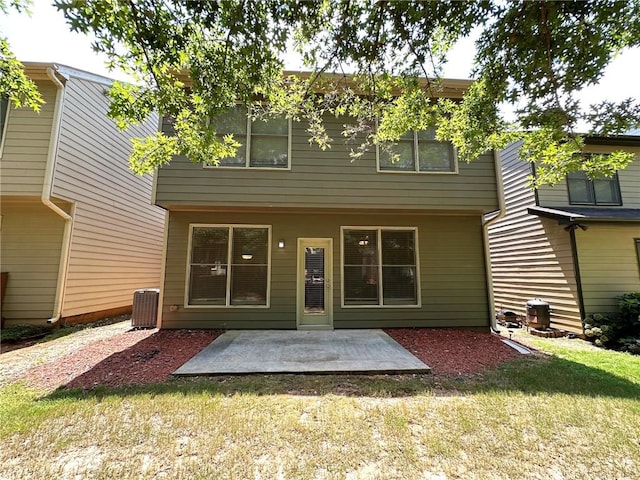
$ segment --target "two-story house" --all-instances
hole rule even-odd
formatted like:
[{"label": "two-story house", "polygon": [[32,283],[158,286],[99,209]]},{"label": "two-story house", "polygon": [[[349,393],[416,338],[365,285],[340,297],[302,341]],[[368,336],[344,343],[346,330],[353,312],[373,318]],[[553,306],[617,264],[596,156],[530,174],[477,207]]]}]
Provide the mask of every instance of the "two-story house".
[{"label": "two-story house", "polygon": [[[168,210],[165,238],[166,244],[159,326],[163,328],[255,328],[312,329],[427,326],[439,327],[488,327],[490,323],[488,266],[483,215],[499,209],[498,168],[492,151],[470,163],[458,162],[453,145],[435,140],[433,131],[411,132],[397,144],[400,161],[394,163],[388,154],[373,149],[355,162],[349,157],[349,146],[337,141],[326,152],[309,143],[304,124],[281,119],[250,121],[242,106],[215,120],[218,134],[232,134],[242,145],[234,158],[222,159],[218,166],[202,166],[179,156],[155,174],[154,203]],[[460,99],[470,81],[444,80],[442,95]],[[345,119],[325,118],[328,135],[339,139]],[[165,130],[172,130],[167,120]]]},{"label": "two-story house", "polygon": [[119,131],[107,116],[109,99],[106,93],[113,80],[57,64],[25,63],[26,74],[35,81],[45,101],[39,114],[27,108],[15,109],[2,99],[0,134],[0,207],[1,265],[5,289],[1,315],[8,325],[52,321],[86,321],[131,310],[133,291],[140,288],[158,287],[160,282],[164,212],[151,204],[152,179],[135,176],[128,168],[128,157],[131,150],[130,137],[152,135],[158,126],[157,116],[126,132]]},{"label": "two-story house", "polygon": [[590,180],[582,173],[570,173],[563,182],[552,187],[544,186],[534,191],[527,186],[528,177],[536,173],[531,163],[520,160],[518,156],[519,144],[513,144],[501,154],[506,207],[506,216],[489,228],[495,302],[494,308],[510,310],[520,314],[525,314],[525,303],[532,298],[541,298],[550,304],[552,326],[578,332],[582,332],[582,322],[588,314],[616,311],[616,295],[640,290],[640,136],[627,135],[610,138],[594,137],[587,138],[584,154],[609,152],[621,149],[635,153],[635,160],[625,169],[618,172],[614,177]]}]

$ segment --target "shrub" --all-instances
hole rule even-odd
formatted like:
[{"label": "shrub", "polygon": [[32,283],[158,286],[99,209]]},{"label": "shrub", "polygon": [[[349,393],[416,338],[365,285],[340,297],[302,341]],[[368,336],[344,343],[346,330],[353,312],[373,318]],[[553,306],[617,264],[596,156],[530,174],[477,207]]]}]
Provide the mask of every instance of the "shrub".
[{"label": "shrub", "polygon": [[617,297],[620,313],[629,323],[631,327],[640,328],[640,292],[634,292],[621,295]]},{"label": "shrub", "polygon": [[588,316],[584,325],[584,335],[599,347],[609,348],[626,351],[635,354],[640,354],[640,292],[634,292],[621,295],[617,297],[618,301],[619,311],[614,313],[597,313]]},{"label": "shrub", "polygon": [[622,347],[621,349],[628,352],[636,355],[640,355],[640,338],[627,337],[626,338],[622,338],[619,342]]}]

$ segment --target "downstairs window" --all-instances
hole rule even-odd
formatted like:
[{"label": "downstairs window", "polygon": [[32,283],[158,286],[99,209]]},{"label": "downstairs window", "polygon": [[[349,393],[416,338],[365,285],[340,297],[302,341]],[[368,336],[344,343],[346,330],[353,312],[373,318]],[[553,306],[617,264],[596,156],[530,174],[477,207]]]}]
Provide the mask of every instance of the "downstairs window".
[{"label": "downstairs window", "polygon": [[200,225],[192,225],[190,230],[188,271],[187,298],[186,305],[191,306],[217,306],[221,307],[240,306],[268,306],[270,258],[270,226]]},{"label": "downstairs window", "polygon": [[343,306],[419,306],[419,289],[417,255],[417,232],[416,228],[374,227],[342,227],[343,278]]}]

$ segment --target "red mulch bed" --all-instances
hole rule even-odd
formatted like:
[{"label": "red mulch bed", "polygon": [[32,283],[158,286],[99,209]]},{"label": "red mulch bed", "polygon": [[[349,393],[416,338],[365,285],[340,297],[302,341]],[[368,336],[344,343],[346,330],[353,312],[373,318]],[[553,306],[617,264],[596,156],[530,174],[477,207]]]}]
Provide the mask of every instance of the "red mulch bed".
[{"label": "red mulch bed", "polygon": [[[221,330],[134,330],[109,338],[96,341],[70,355],[40,366],[28,372],[25,379],[29,384],[48,389],[54,389],[58,387],[90,389],[99,385],[116,386],[164,382],[169,379],[172,373],[221,334]],[[519,355],[516,351],[505,345],[498,336],[487,333],[453,329],[420,329],[401,328],[384,330],[396,341],[431,367],[433,374],[443,376],[456,376],[480,373]]]},{"label": "red mulch bed", "polygon": [[434,374],[447,376],[466,375],[480,373],[520,355],[517,351],[504,344],[499,336],[487,333],[456,329],[396,328],[398,329],[385,329],[385,332],[406,349],[429,366]]},{"label": "red mulch bed", "polygon": [[133,330],[114,337],[97,341],[78,351],[30,371],[25,377],[26,383],[49,389],[58,387],[90,389],[99,385],[114,386],[165,382],[173,372],[208,345],[224,331],[220,330]]}]

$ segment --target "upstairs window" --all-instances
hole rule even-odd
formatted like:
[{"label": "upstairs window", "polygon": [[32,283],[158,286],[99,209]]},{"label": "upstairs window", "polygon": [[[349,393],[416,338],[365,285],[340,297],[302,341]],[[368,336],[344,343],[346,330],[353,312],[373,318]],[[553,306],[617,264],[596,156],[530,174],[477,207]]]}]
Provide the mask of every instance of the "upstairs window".
[{"label": "upstairs window", "polygon": [[237,106],[227,112],[215,118],[212,122],[215,128],[217,136],[222,137],[232,134],[235,141],[241,144],[234,157],[220,159],[218,166],[223,167],[288,169],[290,165],[291,122],[283,117],[252,120],[247,116],[247,107]]},{"label": "upstairs window", "polygon": [[[392,172],[457,173],[457,161],[453,145],[449,142],[435,140],[435,129],[431,128],[417,132],[409,132],[402,136],[397,143],[388,150],[384,148],[378,148],[378,171]],[[394,154],[398,156],[394,162]]]},{"label": "upstairs window", "polygon": [[609,206],[622,205],[619,183],[617,174],[609,178],[601,178],[590,180],[585,172],[571,172],[567,174],[567,182],[569,197],[569,203],[573,205],[596,205]]},{"label": "upstairs window", "polygon": [[342,231],[343,271],[343,303],[344,307],[355,306],[419,306],[419,290],[417,256],[417,231],[413,228],[382,228],[372,227],[360,228],[344,227]]},{"label": "upstairs window", "polygon": [[190,233],[190,246],[188,267],[187,306],[250,307],[268,306],[270,254],[270,226],[192,225]]}]

